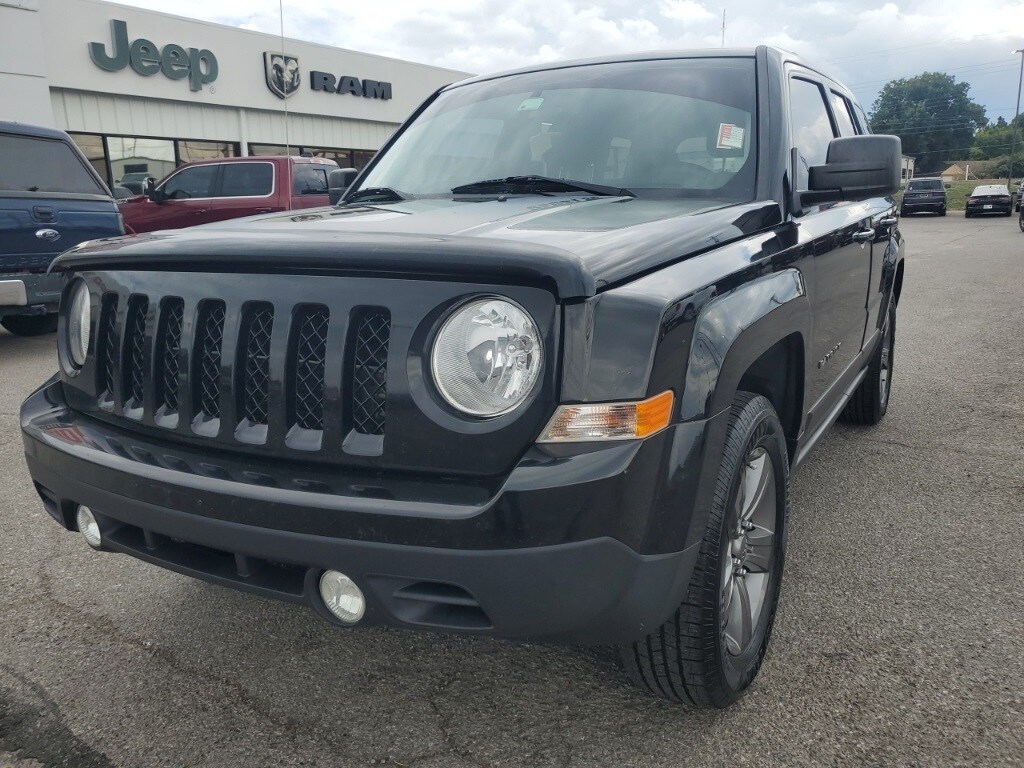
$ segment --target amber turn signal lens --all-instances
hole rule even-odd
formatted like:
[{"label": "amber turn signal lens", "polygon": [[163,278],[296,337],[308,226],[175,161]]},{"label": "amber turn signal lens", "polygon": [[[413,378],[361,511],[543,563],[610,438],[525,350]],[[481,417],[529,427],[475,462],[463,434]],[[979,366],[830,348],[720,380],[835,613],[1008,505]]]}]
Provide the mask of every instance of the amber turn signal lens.
[{"label": "amber turn signal lens", "polygon": [[672,391],[666,391],[642,401],[619,403],[564,405],[559,407],[537,441],[541,443],[575,442],[636,439],[651,435],[668,426],[672,417],[674,395]]}]

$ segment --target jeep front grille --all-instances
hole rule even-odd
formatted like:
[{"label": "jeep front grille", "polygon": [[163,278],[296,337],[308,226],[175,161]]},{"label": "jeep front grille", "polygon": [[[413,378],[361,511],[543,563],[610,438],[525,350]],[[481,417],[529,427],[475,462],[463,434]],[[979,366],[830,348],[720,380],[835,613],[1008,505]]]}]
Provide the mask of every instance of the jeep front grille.
[{"label": "jeep front grille", "polygon": [[158,389],[156,400],[158,407],[162,407],[165,412],[171,414],[177,414],[179,400],[178,377],[180,366],[181,339],[183,316],[183,299],[171,297],[164,300],[161,316],[157,357],[158,363],[156,384]]},{"label": "jeep front grille", "polygon": [[320,431],[323,426],[325,361],[329,313],[325,307],[317,306],[302,309],[299,314],[293,392],[294,423],[302,429]]},{"label": "jeep front grille", "polygon": [[220,419],[221,375],[221,363],[225,316],[225,304],[220,301],[209,301],[200,306],[197,337],[194,402],[198,404],[198,414],[209,419]]},{"label": "jeep front grille", "polygon": [[113,414],[191,436],[238,444],[282,446],[304,451],[320,451],[328,418],[340,440],[348,433],[370,436],[352,450],[368,457],[381,452],[387,404],[388,352],[391,335],[391,313],[383,307],[357,307],[336,316],[323,304],[300,304],[283,308],[268,301],[249,301],[236,305],[214,298],[187,301],[177,296],[148,295],[137,291],[120,295],[111,291],[102,296],[95,351],[97,405]]},{"label": "jeep front grille", "polygon": [[385,426],[387,381],[387,358],[390,336],[390,315],[387,309],[371,308],[358,319],[356,327],[352,382],[353,427],[357,433],[371,435],[383,435]]},{"label": "jeep front grille", "polygon": [[274,315],[273,307],[265,302],[248,307],[243,334],[245,347],[244,354],[245,365],[243,383],[241,389],[243,399],[242,416],[254,425],[267,425],[269,414],[270,354]]}]

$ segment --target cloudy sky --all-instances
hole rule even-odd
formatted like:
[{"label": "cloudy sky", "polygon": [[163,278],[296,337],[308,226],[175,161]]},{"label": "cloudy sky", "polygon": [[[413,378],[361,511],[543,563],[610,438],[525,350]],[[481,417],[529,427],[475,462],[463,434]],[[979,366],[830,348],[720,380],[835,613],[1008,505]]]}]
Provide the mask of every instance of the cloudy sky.
[{"label": "cloudy sky", "polygon": [[[971,84],[971,95],[986,108],[990,119],[1014,114],[1019,58],[1010,51],[1024,47],[1024,0],[810,0],[599,0],[592,2],[573,0],[362,0],[283,0],[285,36],[476,73],[487,73],[532,63],[626,51],[721,46],[723,9],[726,13],[725,44],[741,46],[767,42],[796,52],[823,67],[851,87],[868,110],[882,85],[889,80],[931,70],[945,71]],[[121,0],[127,4],[274,34],[280,31],[279,0]]]}]

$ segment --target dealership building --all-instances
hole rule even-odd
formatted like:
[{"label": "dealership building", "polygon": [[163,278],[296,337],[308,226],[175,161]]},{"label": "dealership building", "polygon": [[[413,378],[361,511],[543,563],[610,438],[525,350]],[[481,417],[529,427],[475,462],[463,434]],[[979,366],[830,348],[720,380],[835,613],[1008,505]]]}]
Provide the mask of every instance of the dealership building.
[{"label": "dealership building", "polygon": [[228,156],[309,153],[335,159],[341,167],[362,168],[402,121],[434,90],[469,76],[465,73],[285,38],[276,36],[93,0],[0,0],[0,119],[50,126],[69,132],[102,177],[112,185],[129,173],[161,177],[181,162]]}]

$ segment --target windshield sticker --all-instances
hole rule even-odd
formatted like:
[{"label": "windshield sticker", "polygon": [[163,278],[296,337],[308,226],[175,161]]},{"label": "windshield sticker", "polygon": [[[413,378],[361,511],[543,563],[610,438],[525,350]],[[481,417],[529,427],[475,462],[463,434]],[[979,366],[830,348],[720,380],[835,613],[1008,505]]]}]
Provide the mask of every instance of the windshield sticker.
[{"label": "windshield sticker", "polygon": [[742,149],[744,144],[745,130],[733,124],[726,124],[722,123],[719,128],[717,146],[718,149]]},{"label": "windshield sticker", "polygon": [[539,109],[544,100],[542,97],[534,97],[525,99],[521,102],[517,110],[518,111],[530,111]]}]

